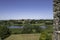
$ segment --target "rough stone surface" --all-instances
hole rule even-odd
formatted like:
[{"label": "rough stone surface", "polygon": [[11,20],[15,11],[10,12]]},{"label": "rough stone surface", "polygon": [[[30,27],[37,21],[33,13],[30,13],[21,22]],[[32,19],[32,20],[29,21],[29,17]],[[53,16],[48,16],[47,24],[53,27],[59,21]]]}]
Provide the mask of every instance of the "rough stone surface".
[{"label": "rough stone surface", "polygon": [[[54,24],[53,25],[55,26],[53,28],[54,28],[54,32],[53,32],[53,39],[52,40],[60,40],[60,0],[53,0],[53,13],[54,13]],[[58,31],[59,31],[59,32]],[[58,33],[57,32],[58,32]]]}]

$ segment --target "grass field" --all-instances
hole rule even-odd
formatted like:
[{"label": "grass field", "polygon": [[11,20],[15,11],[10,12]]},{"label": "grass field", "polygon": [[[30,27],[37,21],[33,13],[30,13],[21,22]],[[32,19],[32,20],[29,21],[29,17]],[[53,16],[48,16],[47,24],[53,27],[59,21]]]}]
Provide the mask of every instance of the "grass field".
[{"label": "grass field", "polygon": [[11,35],[11,36],[5,39],[6,40],[39,40],[40,34],[14,34],[16,35]]}]

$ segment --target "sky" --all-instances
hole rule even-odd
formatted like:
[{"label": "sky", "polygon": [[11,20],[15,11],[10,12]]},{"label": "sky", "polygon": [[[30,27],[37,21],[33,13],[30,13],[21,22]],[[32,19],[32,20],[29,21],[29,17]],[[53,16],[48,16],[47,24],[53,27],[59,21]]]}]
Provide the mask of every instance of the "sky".
[{"label": "sky", "polygon": [[52,4],[53,4],[52,0],[0,0],[0,20],[4,20],[17,19],[53,19],[53,8]]}]

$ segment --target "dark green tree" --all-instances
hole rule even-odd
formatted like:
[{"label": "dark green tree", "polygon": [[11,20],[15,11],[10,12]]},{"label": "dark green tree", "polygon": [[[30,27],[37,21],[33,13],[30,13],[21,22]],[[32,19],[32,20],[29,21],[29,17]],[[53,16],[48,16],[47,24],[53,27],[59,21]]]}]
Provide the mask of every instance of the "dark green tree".
[{"label": "dark green tree", "polygon": [[0,39],[3,40],[11,35],[11,34],[8,28],[4,26],[0,26]]},{"label": "dark green tree", "polygon": [[22,32],[23,34],[27,34],[32,33],[32,26],[29,24],[27,24],[23,27]]}]

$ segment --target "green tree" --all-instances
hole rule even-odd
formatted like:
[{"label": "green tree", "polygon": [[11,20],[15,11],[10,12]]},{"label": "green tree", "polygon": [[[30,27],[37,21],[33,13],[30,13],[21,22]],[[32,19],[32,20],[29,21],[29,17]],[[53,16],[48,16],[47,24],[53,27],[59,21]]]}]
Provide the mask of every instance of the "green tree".
[{"label": "green tree", "polygon": [[35,32],[38,33],[42,32],[42,28],[38,26],[34,26]]},{"label": "green tree", "polygon": [[0,39],[3,40],[9,36],[10,36],[11,33],[10,32],[8,28],[4,26],[0,26]]},{"label": "green tree", "polygon": [[35,21],[34,19],[30,21],[30,24],[35,24],[36,20]]},{"label": "green tree", "polygon": [[32,30],[32,26],[29,24],[27,24],[23,27],[22,32],[23,33],[27,33],[25,34],[29,33],[32,33],[33,31]]},{"label": "green tree", "polygon": [[52,40],[52,34],[47,32],[42,32],[40,36],[40,39],[38,40]]}]

